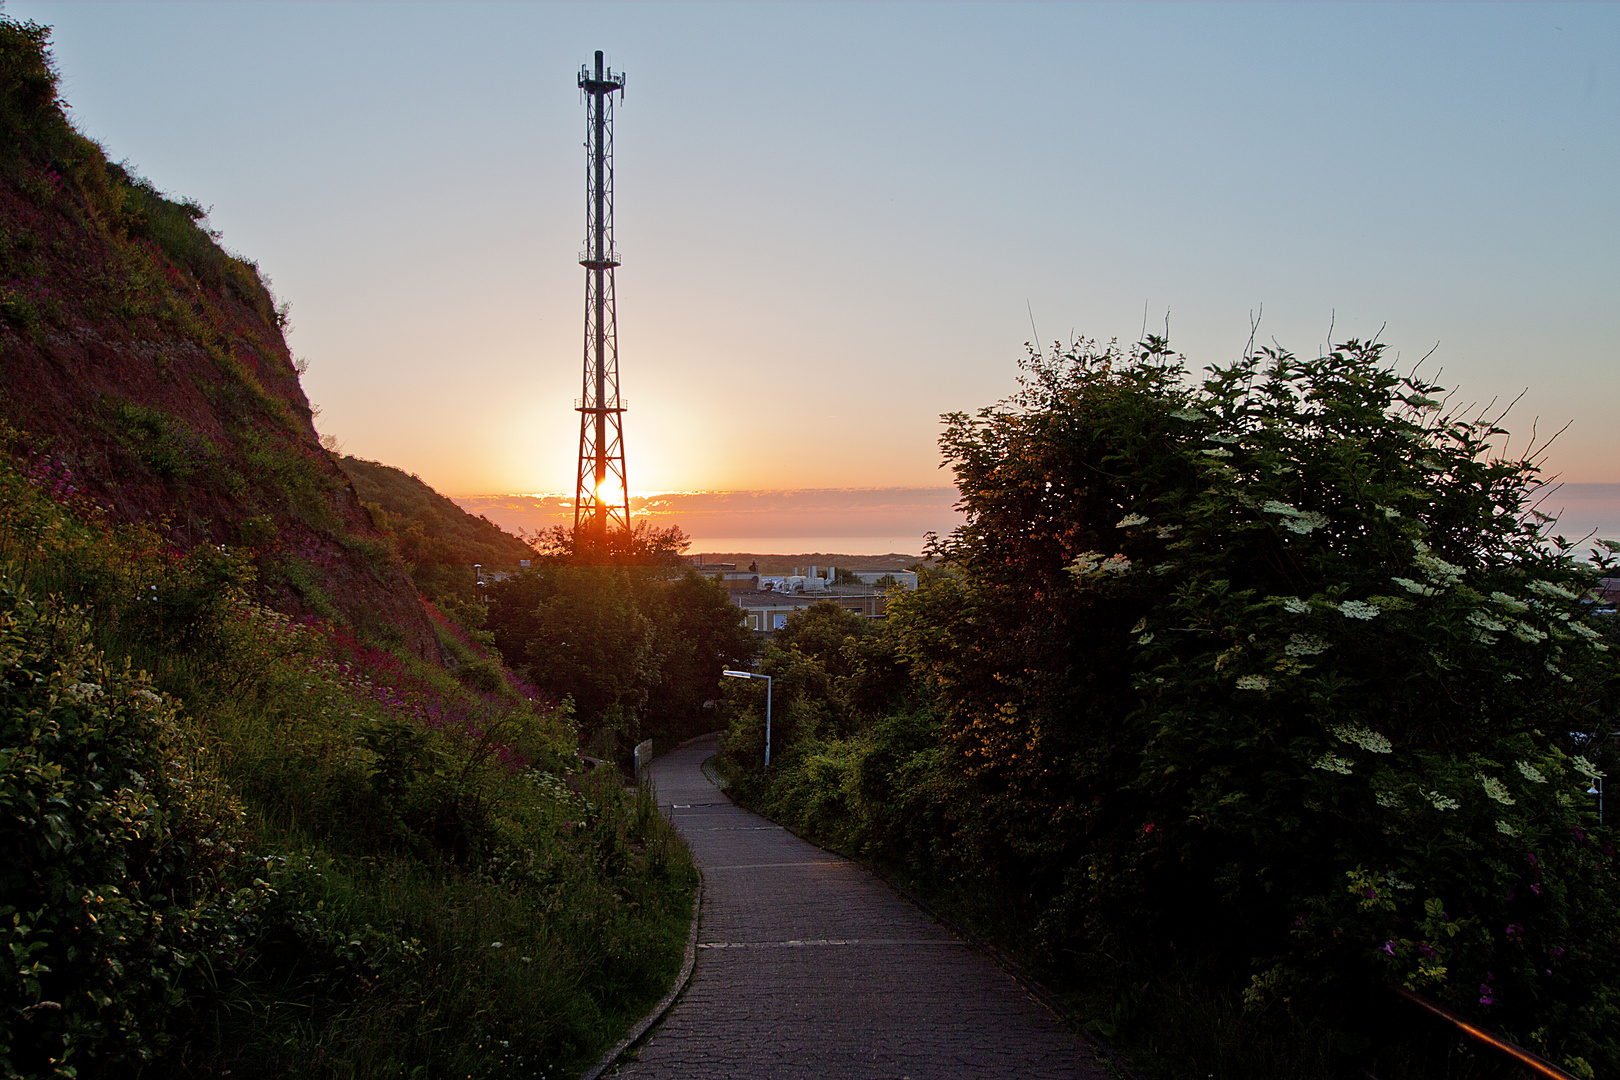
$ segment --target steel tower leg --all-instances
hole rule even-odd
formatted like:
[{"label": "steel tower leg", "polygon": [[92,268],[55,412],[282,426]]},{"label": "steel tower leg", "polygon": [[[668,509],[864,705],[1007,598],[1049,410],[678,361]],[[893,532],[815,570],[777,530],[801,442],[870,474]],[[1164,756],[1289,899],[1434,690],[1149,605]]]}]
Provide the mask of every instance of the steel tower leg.
[{"label": "steel tower leg", "polygon": [[612,95],[623,95],[624,75],[604,68],[602,51],[596,51],[594,69],[581,68],[578,85],[587,95],[587,238],[579,261],[586,270],[585,358],[582,396],[576,404],[581,419],[576,489],[574,539],[576,548],[605,555],[617,545],[627,547],[630,526],[622,424],[626,404],[619,395],[614,270],[620,264],[613,237]]}]

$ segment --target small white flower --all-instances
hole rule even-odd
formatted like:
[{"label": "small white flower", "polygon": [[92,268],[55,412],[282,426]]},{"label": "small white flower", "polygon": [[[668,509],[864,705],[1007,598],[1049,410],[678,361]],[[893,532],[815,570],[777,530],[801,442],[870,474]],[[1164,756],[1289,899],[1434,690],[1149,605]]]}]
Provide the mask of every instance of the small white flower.
[{"label": "small white flower", "polygon": [[1533,580],[1526,585],[1529,590],[1545,597],[1572,600],[1580,599],[1575,593],[1555,583],[1539,580]]},{"label": "small white flower", "polygon": [[1515,801],[1506,788],[1497,778],[1483,774],[1477,774],[1481,784],[1488,797],[1504,805],[1514,805]]},{"label": "small white flower", "polygon": [[1351,775],[1353,762],[1329,753],[1324,754],[1315,761],[1312,766],[1314,768],[1346,775]]},{"label": "small white flower", "polygon": [[1525,761],[1520,760],[1516,764],[1518,771],[1528,780],[1534,783],[1546,783],[1547,781],[1544,775],[1532,765]]},{"label": "small white flower", "polygon": [[1416,887],[1412,884],[1404,881],[1397,876],[1394,871],[1387,871],[1385,879],[1386,883],[1393,889],[1404,891],[1411,891]]},{"label": "small white flower", "polygon": [[67,692],[76,702],[83,703],[101,695],[103,691],[99,684],[87,682],[78,682],[67,687]]},{"label": "small white flower", "polygon": [[1499,819],[1496,823],[1497,832],[1512,837],[1517,837],[1519,834],[1517,829],[1505,820]]},{"label": "small white flower", "polygon": [[1285,648],[1285,655],[1292,657],[1318,655],[1330,647],[1329,643],[1319,637],[1312,635],[1296,633],[1291,635],[1288,643]]},{"label": "small white flower", "polygon": [[1236,681],[1236,688],[1242,690],[1251,690],[1264,691],[1270,688],[1270,680],[1264,676],[1251,674],[1239,677]]},{"label": "small white flower", "polygon": [[1295,614],[1309,614],[1311,610],[1311,604],[1296,597],[1281,597],[1282,605],[1286,611]]},{"label": "small white flower", "polygon": [[1382,511],[1386,519],[1396,519],[1401,516],[1398,510],[1387,506],[1378,505],[1376,508]]},{"label": "small white flower", "polygon": [[1522,681],[1522,676],[1516,673],[1505,673],[1502,677],[1504,681]]},{"label": "small white flower", "polygon": [[1189,408],[1175,411],[1169,414],[1173,418],[1189,421],[1204,420],[1209,419],[1209,415],[1196,409]]},{"label": "small white flower", "polygon": [[1460,802],[1442,794],[1435,790],[1425,792],[1425,796],[1436,809],[1442,812],[1459,808]]},{"label": "small white flower", "polygon": [[1297,515],[1299,512],[1295,507],[1277,500],[1268,500],[1260,506],[1261,512],[1291,516]]},{"label": "small white flower", "polygon": [[1371,604],[1359,601],[1346,601],[1338,604],[1338,609],[1345,617],[1363,620],[1370,620],[1377,617],[1380,613],[1378,608]]},{"label": "small white flower", "polygon": [[1466,621],[1484,630],[1495,632],[1504,632],[1508,629],[1506,625],[1496,620],[1482,610],[1474,610],[1468,614]]},{"label": "small white flower", "polygon": [[134,692],[133,696],[154,704],[163,704],[163,699],[159,695],[147,689],[141,689]]},{"label": "small white flower", "polygon": [[1594,781],[1604,778],[1606,773],[1598,769],[1584,756],[1575,756],[1572,760],[1573,766],[1578,773],[1590,780]]},{"label": "small white flower", "polygon": [[1406,590],[1420,596],[1431,596],[1438,595],[1441,590],[1435,588],[1404,577],[1392,577],[1391,581]]},{"label": "small white flower", "polygon": [[1593,640],[1597,640],[1601,638],[1601,634],[1583,623],[1572,620],[1568,622],[1568,628],[1589,641]]},{"label": "small white flower", "polygon": [[1101,565],[1100,569],[1107,574],[1122,575],[1128,573],[1132,566],[1131,560],[1122,554],[1116,554],[1105,560]]},{"label": "small white flower", "polygon": [[1522,601],[1502,591],[1494,591],[1491,595],[1491,600],[1508,611],[1518,613],[1528,611],[1528,605]]},{"label": "small white flower", "polygon": [[1359,725],[1342,725],[1333,729],[1333,734],[1343,741],[1353,743],[1370,752],[1381,754],[1392,753],[1392,745],[1386,736]]},{"label": "small white flower", "polygon": [[1403,808],[1403,803],[1397,794],[1393,792],[1385,790],[1379,790],[1376,795],[1377,804],[1381,807],[1388,809],[1398,809]]},{"label": "small white flower", "polygon": [[1150,520],[1146,516],[1136,513],[1131,513],[1117,523],[1116,528],[1125,528],[1143,524]]},{"label": "small white flower", "polygon": [[1205,449],[1200,451],[1203,455],[1220,458],[1228,458],[1233,456],[1232,451],[1221,447]]}]

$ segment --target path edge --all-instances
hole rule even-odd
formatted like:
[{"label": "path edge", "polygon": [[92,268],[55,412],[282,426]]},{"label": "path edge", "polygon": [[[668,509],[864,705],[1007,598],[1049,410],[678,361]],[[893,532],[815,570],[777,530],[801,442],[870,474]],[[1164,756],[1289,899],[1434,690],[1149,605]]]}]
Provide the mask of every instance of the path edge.
[{"label": "path edge", "polygon": [[[597,1080],[669,1012],[689,983],[695,967],[696,949],[704,891],[703,872],[693,864],[698,876],[682,966],[669,991],[630,1031],[626,1036],[604,1053],[597,1063],[582,1075],[580,1080]],[[712,733],[705,733],[672,747],[670,752]]]},{"label": "path edge", "polygon": [[[1072,1008],[1003,951],[960,922],[944,914],[914,892],[895,881],[880,868],[865,859],[822,842],[785,823],[773,822],[796,837],[823,851],[854,863],[872,874],[894,892],[988,957],[1087,1045],[1100,1059],[1113,1067],[1127,1080],[1152,1080],[1132,1065],[1127,1057],[1086,1025]],[[771,819],[732,800],[734,804],[767,820]]]}]

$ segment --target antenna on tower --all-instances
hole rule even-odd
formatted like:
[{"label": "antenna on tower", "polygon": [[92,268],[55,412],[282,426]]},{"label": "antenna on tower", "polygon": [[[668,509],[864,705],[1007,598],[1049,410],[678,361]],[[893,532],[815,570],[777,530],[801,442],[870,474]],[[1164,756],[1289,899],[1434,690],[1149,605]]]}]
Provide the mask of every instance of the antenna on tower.
[{"label": "antenna on tower", "polygon": [[619,396],[614,270],[620,263],[613,232],[612,95],[623,95],[625,76],[604,67],[602,50],[594,54],[594,70],[582,66],[578,83],[587,100],[587,236],[579,261],[586,271],[586,293],[583,394],[574,404],[581,417],[575,507],[574,541],[576,549],[606,555],[614,538],[621,535],[627,540],[630,527],[622,425],[622,416],[628,405]]}]

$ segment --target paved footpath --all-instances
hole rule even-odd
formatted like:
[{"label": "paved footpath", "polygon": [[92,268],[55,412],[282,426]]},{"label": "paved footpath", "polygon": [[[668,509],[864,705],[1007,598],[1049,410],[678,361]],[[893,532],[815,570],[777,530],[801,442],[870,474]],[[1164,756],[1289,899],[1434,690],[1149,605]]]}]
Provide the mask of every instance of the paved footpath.
[{"label": "paved footpath", "polygon": [[716,736],[683,746],[652,765],[659,803],[689,845],[705,879],[695,972],[686,993],[618,1075],[649,1080],[718,1080],[722,1078],[942,1078],[1103,1078],[1107,1074],[1093,1053],[1004,971],[853,862],[829,854],[729,802],[702,772],[702,762],[717,751]]}]

